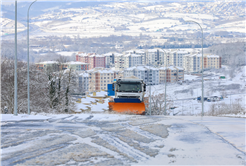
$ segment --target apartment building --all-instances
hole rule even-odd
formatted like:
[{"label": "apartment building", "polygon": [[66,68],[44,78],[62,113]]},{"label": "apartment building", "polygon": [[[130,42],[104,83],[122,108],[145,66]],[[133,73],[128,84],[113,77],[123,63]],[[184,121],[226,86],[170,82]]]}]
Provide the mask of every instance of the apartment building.
[{"label": "apartment building", "polygon": [[146,59],[145,57],[146,61],[145,64],[148,65],[152,65],[156,64],[156,63],[159,59],[158,53],[158,49],[149,49],[147,50],[146,51]]},{"label": "apartment building", "polygon": [[204,68],[217,68],[215,69],[221,68],[221,57],[220,57],[217,55],[205,55],[204,60]]},{"label": "apartment building", "polygon": [[96,67],[101,67],[105,68],[106,66],[106,59],[104,55],[100,55],[93,53],[78,53],[76,56],[76,61],[82,62],[85,63],[89,63],[89,70],[90,70]]},{"label": "apartment building", "polygon": [[170,67],[163,67],[159,68],[159,78],[160,82],[158,83],[162,84],[166,82],[164,81],[170,82],[168,83],[173,83],[179,81],[183,81],[184,79],[184,69],[180,67],[168,66]]},{"label": "apartment building", "polygon": [[[125,66],[125,60],[127,60],[124,56],[123,54],[116,54],[114,55],[114,59],[115,69],[118,70],[124,70]],[[129,61],[128,59],[128,63],[129,65]]]},{"label": "apartment building", "polygon": [[63,70],[68,69],[70,69],[78,71],[84,71],[89,69],[89,63],[77,62],[72,61],[70,62],[64,63],[62,67]]},{"label": "apartment building", "polygon": [[[187,51],[179,50],[166,50],[166,54],[164,55],[165,63],[164,61],[164,66],[168,65],[167,66],[171,65],[174,66],[183,67],[184,60],[184,56],[189,54],[188,53]],[[167,61],[167,64],[166,63]]]},{"label": "apartment building", "polygon": [[191,55],[188,61],[186,59],[186,63],[188,64],[190,70],[188,70],[184,69],[188,72],[200,72],[202,68],[201,66],[202,64],[201,58],[202,60],[202,55],[200,54],[194,54],[196,55]]},{"label": "apartment building", "polygon": [[184,55],[187,55],[189,53],[186,51],[182,51],[181,50],[177,51],[175,54],[174,52],[173,60],[173,64],[171,65],[179,67],[183,67],[183,63]]},{"label": "apartment building", "polygon": [[178,66],[174,67],[176,68],[176,81],[183,81],[184,79],[184,68],[180,67],[176,67]]},{"label": "apartment building", "polygon": [[159,83],[159,70],[157,68],[141,65],[137,66],[136,66],[128,68],[124,70],[124,78],[126,77],[135,76],[139,78],[139,79],[143,79],[145,83],[153,85],[158,85]]},{"label": "apartment building", "polygon": [[[202,54],[195,54],[193,55],[185,55],[184,58],[183,68],[184,68],[186,72],[200,72],[202,69]],[[204,58],[204,69],[217,68],[215,69],[221,68],[221,57],[220,57],[217,55],[204,55],[203,60]]]},{"label": "apartment building", "polygon": [[114,67],[114,54],[116,53],[107,53],[102,55],[106,56],[105,57],[105,68],[109,68]]},{"label": "apartment building", "polygon": [[103,90],[107,90],[107,85],[112,83],[114,79],[118,78],[122,78],[123,77],[123,73],[120,71],[114,71],[110,69],[106,68],[95,68],[93,69],[88,71],[89,77],[89,90],[90,92]]},{"label": "apartment building", "polygon": [[84,94],[89,91],[89,74],[84,72],[79,74],[78,75],[78,80],[77,78],[78,83],[77,81],[78,85],[78,90],[79,92],[77,93],[82,94]]},{"label": "apartment building", "polygon": [[58,71],[61,70],[70,69],[78,71],[84,71],[89,70],[89,63],[78,62],[73,61],[64,63],[59,63],[56,61],[46,61],[42,62],[36,63],[35,64],[38,70],[45,70],[50,67],[51,68],[54,70]]},{"label": "apartment building", "polygon": [[106,66],[106,57],[103,55],[93,55],[94,59],[94,68],[99,67],[105,68]]},{"label": "apartment building", "polygon": [[142,65],[142,55],[132,54],[128,54],[129,56],[129,67],[137,66],[138,65]]},{"label": "apartment building", "polygon": [[142,65],[146,64],[146,54],[144,50],[135,50],[134,54],[139,55],[141,55],[142,59],[142,63],[140,64],[144,64]]},{"label": "apartment building", "polygon": [[55,70],[60,70],[61,67],[60,67],[58,62],[56,61],[45,61],[43,62],[35,63],[37,70],[42,70],[40,71],[47,70],[47,68],[51,68]]},{"label": "apartment building", "polygon": [[89,70],[93,69],[95,66],[95,59],[93,55],[95,55],[95,53],[91,53],[87,54],[88,53],[79,52],[76,56],[76,61],[86,63],[90,64],[89,65]]}]

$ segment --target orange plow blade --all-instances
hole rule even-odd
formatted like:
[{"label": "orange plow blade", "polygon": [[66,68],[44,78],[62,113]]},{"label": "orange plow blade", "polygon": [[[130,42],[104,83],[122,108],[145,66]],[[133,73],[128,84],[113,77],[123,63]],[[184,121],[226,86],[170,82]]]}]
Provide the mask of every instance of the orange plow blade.
[{"label": "orange plow blade", "polygon": [[144,102],[138,103],[120,103],[110,102],[108,103],[109,105],[109,110],[111,110],[121,113],[132,114],[136,114],[143,115],[145,112],[145,106]]}]

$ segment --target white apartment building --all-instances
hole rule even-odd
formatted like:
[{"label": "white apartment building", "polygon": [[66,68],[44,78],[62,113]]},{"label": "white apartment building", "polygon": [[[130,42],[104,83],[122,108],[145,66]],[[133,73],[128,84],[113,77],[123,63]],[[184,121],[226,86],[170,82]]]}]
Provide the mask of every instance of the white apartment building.
[{"label": "white apartment building", "polygon": [[142,63],[140,64],[144,64],[142,65],[146,64],[146,60],[145,62],[146,58],[146,54],[144,50],[136,50],[133,52],[137,55],[141,55],[142,59]]},{"label": "white apartment building", "polygon": [[201,62],[202,56],[201,54],[195,54],[193,55],[185,55],[184,58],[184,64],[183,66],[186,72],[199,72],[201,71],[201,67],[202,61]]},{"label": "white apartment building", "polygon": [[114,58],[115,70],[120,70],[124,69],[125,58],[124,60],[123,55],[124,54],[120,54],[118,53],[114,55]]},{"label": "white apartment building", "polygon": [[180,50],[176,52],[173,57],[174,58],[173,61],[173,66],[179,67],[183,67],[183,63],[184,55],[188,55],[188,52],[186,51],[180,51]]},{"label": "white apartment building", "polygon": [[112,52],[104,54],[103,54],[105,57],[105,64],[106,68],[109,68],[114,67],[114,54],[116,53],[110,53]]},{"label": "white apartment building", "polygon": [[142,63],[142,57],[141,55],[133,54],[128,54],[124,55],[122,54],[118,54],[114,56],[115,62],[115,70],[119,70],[122,71],[127,68],[134,66],[141,65]]},{"label": "white apartment building", "polygon": [[129,59],[129,67],[137,66],[138,65],[142,65],[142,55],[132,54],[130,54]]},{"label": "white apartment building", "polygon": [[153,85],[158,85],[159,83],[159,69],[152,67],[140,65],[141,66],[136,66],[128,68],[124,70],[124,78],[126,77],[135,76],[139,78],[139,79],[143,79],[145,83]]},{"label": "white apartment building", "polygon": [[158,49],[158,57],[157,64],[162,65],[164,64],[165,58],[165,51],[161,49]]},{"label": "white apartment building", "polygon": [[[185,72],[200,72],[202,69],[202,54],[195,54],[193,55],[185,55],[184,58],[183,68],[187,71]],[[220,57],[217,55],[204,55],[203,60],[204,58],[204,69],[217,68],[215,69],[221,68],[221,57]]]},{"label": "white apartment building", "polygon": [[87,73],[82,73],[78,74],[78,89],[80,94],[83,94],[87,92],[88,90],[89,92],[89,74]]},{"label": "white apartment building", "polygon": [[[189,54],[188,53],[187,51],[177,50],[167,50],[165,55],[164,55],[165,57],[163,58],[168,60],[168,62],[167,66],[171,65],[174,66],[183,67],[184,60],[184,56]],[[166,64],[164,61],[164,66],[166,66]]]},{"label": "white apartment building", "polygon": [[146,50],[146,59],[145,57],[146,61],[145,59],[146,63],[144,64],[148,65],[152,65],[156,64],[156,63],[158,59],[158,49],[150,49]]}]

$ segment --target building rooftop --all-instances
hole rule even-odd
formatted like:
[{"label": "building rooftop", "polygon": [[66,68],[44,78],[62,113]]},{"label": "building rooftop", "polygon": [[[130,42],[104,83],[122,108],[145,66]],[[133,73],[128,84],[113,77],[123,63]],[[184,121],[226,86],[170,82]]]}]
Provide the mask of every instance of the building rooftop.
[{"label": "building rooftop", "polygon": [[37,63],[35,64],[55,64],[59,62],[57,61],[46,61]]},{"label": "building rooftop", "polygon": [[89,63],[85,63],[76,61],[69,61],[71,62],[67,62],[64,64],[75,65],[87,65],[85,64],[89,65]]},{"label": "building rooftop", "polygon": [[136,50],[135,53],[146,53],[144,51],[140,50]]},{"label": "building rooftop", "polygon": [[143,71],[151,69],[152,70],[159,70],[156,68],[147,66],[139,65],[140,66],[136,66],[125,69],[126,70],[131,71],[132,70],[136,70]]}]

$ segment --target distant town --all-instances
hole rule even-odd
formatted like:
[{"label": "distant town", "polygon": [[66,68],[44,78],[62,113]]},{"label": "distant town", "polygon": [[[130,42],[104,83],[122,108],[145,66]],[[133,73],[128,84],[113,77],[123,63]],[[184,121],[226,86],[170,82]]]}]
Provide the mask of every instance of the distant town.
[{"label": "distant town", "polygon": [[[155,85],[162,84],[166,82],[171,83],[184,81],[184,73],[192,73],[194,74],[202,72],[202,54],[198,51],[193,50],[189,51],[179,50],[170,50],[156,49],[140,50],[134,49],[136,50],[131,50],[121,53],[108,53],[100,55],[95,53],[89,53],[79,52],[76,55],[76,61],[65,62],[53,61],[47,61],[36,63],[37,69],[39,70],[46,71],[50,67],[60,70],[72,69],[78,73],[76,78],[79,86],[85,91],[90,91],[107,90],[107,84],[112,83],[115,78],[124,78],[132,76],[142,79],[149,85]],[[221,68],[221,57],[217,55],[204,55],[203,59],[204,61],[204,70],[211,69],[217,69]]]}]

